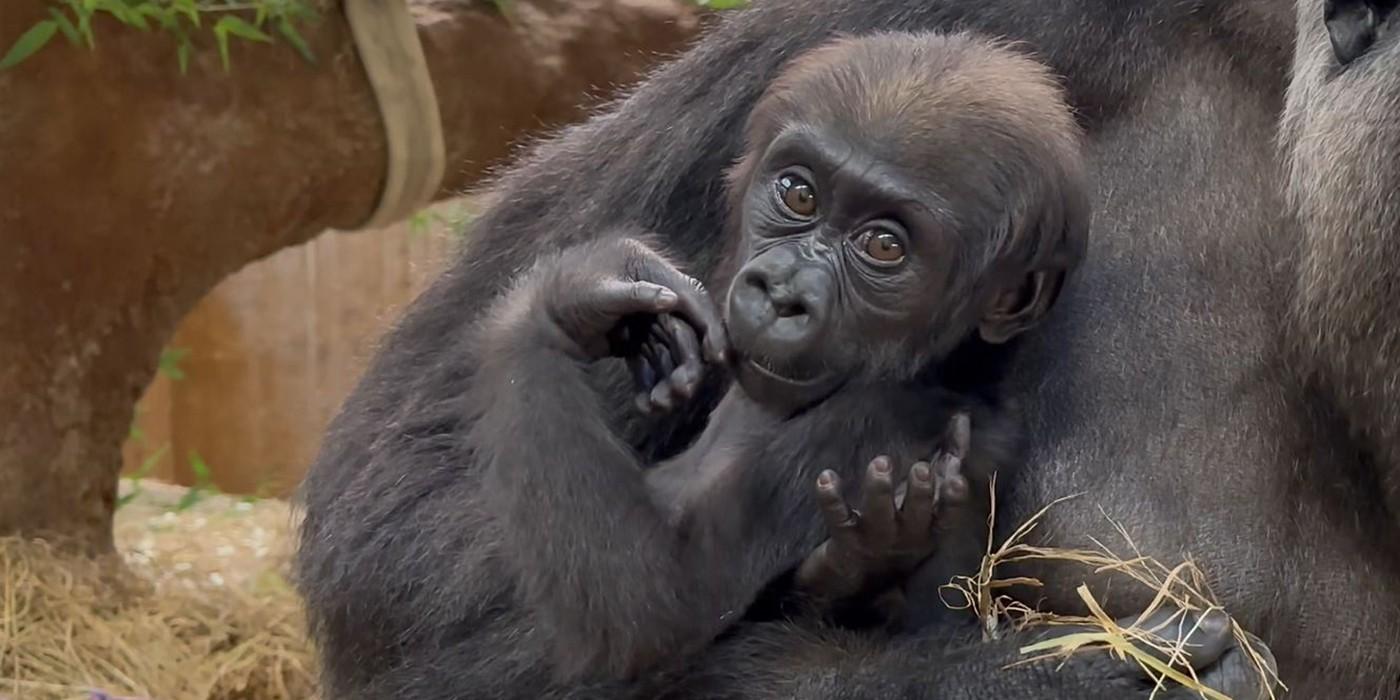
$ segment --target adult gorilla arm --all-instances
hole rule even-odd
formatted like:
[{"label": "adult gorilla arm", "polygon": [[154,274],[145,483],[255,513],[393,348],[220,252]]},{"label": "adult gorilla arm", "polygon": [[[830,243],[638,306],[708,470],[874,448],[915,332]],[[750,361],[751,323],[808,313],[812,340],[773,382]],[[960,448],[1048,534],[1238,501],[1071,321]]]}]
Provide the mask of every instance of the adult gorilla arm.
[{"label": "adult gorilla arm", "polygon": [[[708,279],[722,256],[722,175],[742,146],[736,135],[748,110],[785,60],[838,32],[968,27],[1027,41],[1064,76],[1075,108],[1094,121],[1110,118],[1132,86],[1148,75],[1166,50],[1148,33],[1168,21],[1154,15],[1181,11],[1168,3],[1077,3],[1036,0],[765,0],[731,17],[692,51],[656,75],[616,109],[543,145],[502,181],[497,204],[477,220],[460,260],[419,299],[392,333],[335,422],[303,487],[305,515],[296,570],[325,665],[328,694],[353,697],[392,697],[415,687],[414,697],[543,695],[550,641],[516,604],[520,595],[503,551],[503,527],[493,516],[472,431],[469,388],[480,362],[477,344],[481,311],[538,255],[623,230],[656,230],[692,273]],[[649,461],[673,453],[696,433],[695,416],[707,403],[697,400],[695,412],[651,419],[617,409],[630,443]],[[626,407],[630,386],[624,372],[598,378],[617,393],[616,407]],[[939,663],[925,666],[930,683],[945,671]]]},{"label": "adult gorilla arm", "polygon": [[1400,253],[1400,200],[1394,196],[1395,183],[1400,182],[1400,134],[1395,127],[1394,107],[1400,91],[1396,68],[1400,63],[1400,46],[1379,40],[1395,5],[1357,0],[1298,3],[1298,44],[1282,133],[1290,170],[1288,194],[1305,225],[1297,272],[1297,292],[1290,310],[1291,338],[1301,368],[1339,408],[1367,450],[1376,455],[1378,481],[1392,516],[1400,515],[1400,423],[1393,408],[1400,403],[1400,325],[1394,321],[1400,270],[1393,262]]}]

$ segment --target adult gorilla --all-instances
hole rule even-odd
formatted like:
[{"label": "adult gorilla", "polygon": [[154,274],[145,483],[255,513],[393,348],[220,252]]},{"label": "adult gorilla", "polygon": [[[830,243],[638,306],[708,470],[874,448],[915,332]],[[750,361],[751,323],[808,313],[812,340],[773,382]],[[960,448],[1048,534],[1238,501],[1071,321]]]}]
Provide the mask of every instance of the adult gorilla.
[{"label": "adult gorilla", "polygon": [[[1287,682],[1299,697],[1392,698],[1400,672],[1400,594],[1395,539],[1400,383],[1400,331],[1389,312],[1400,295],[1394,243],[1400,214],[1400,128],[1392,113],[1400,97],[1400,51],[1388,30],[1389,0],[1325,0],[1300,0],[1297,15],[1287,0],[757,0],[610,112],[543,145],[502,182],[500,201],[478,221],[462,258],[412,307],[337,420],[308,479],[299,573],[330,674],[330,694],[363,697],[468,697],[538,687],[530,629],[478,629],[468,623],[496,603],[466,598],[462,582],[496,574],[501,561],[465,558],[469,540],[492,536],[496,523],[479,509],[463,400],[472,373],[476,316],[513,275],[541,252],[639,225],[662,234],[702,278],[714,268],[722,230],[721,174],[742,146],[734,135],[756,98],[785,60],[841,30],[967,28],[1024,41],[1061,74],[1089,133],[1100,185],[1091,257],[1051,321],[1028,341],[1015,369],[1032,422],[1035,467],[1001,505],[1002,523],[1017,523],[1055,497],[1080,490],[1092,495],[1052,509],[1041,534],[1064,544],[1115,537],[1098,506],[1123,523],[1142,549],[1164,559],[1190,554],[1217,576],[1216,591],[1241,622],[1269,642]],[[833,696],[935,685],[942,665],[875,654],[829,654],[823,664],[852,663],[850,674],[817,674]],[[649,455],[675,451],[696,429],[683,418],[649,422],[633,416],[634,444]],[[1033,573],[1046,581],[1045,606],[1073,612],[1080,572],[1048,566]],[[992,673],[958,677],[963,697],[1009,697],[1003,677]],[[725,668],[722,644],[706,668],[742,697],[754,669]],[[1287,157],[1275,149],[1295,35],[1300,39],[1294,91],[1287,95]],[[1139,590],[1114,585],[1111,612],[1133,614],[1147,602]],[[1288,183],[1302,217],[1290,216],[1281,183]]]}]

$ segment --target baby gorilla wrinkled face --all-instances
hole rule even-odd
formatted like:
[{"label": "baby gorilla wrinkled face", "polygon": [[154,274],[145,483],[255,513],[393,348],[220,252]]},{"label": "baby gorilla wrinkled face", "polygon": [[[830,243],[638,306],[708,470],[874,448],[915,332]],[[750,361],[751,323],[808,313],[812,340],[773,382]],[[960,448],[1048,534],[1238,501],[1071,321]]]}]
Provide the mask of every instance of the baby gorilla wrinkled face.
[{"label": "baby gorilla wrinkled face", "polygon": [[743,204],[747,259],[730,286],[726,311],[731,340],[737,353],[738,381],[759,402],[797,407],[819,401],[862,370],[881,364],[872,354],[903,347],[902,339],[925,338],[939,292],[950,274],[957,241],[924,201],[932,195],[914,188],[894,170],[833,137],[800,128],[776,138],[754,175]]},{"label": "baby gorilla wrinkled face", "polygon": [[1036,324],[1053,304],[1065,278],[1083,257],[1090,207],[1077,127],[1047,68],[1020,54],[965,36],[890,35],[834,41],[799,58],[770,88],[749,118],[747,151],[730,175],[734,272],[725,311],[740,386],[756,401],[790,413],[814,404],[848,383],[909,380],[968,342],[1004,343]]}]

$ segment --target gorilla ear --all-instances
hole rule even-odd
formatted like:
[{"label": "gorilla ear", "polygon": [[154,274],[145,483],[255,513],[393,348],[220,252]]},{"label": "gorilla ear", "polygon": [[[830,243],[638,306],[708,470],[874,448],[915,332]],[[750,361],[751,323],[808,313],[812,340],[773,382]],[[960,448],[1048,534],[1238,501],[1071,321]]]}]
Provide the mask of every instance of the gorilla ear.
[{"label": "gorilla ear", "polygon": [[1056,301],[1066,276],[1065,270],[1053,269],[1036,271],[1029,274],[1020,286],[1003,290],[993,300],[988,310],[983,316],[978,329],[980,337],[988,343],[997,344],[1004,343],[1036,325],[1045,315]]},{"label": "gorilla ear", "polygon": [[1395,0],[1325,0],[1323,11],[1324,20],[1335,56],[1341,65],[1346,66],[1365,53],[1375,42],[1378,29],[1396,4]]}]

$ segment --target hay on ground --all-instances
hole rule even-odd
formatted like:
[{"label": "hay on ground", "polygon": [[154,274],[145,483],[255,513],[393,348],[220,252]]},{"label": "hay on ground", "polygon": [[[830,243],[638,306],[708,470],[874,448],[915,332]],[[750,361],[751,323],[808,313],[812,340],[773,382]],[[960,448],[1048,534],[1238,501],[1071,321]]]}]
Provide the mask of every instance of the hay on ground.
[{"label": "hay on ground", "polygon": [[315,696],[313,655],[306,640],[300,604],[286,577],[290,517],[286,505],[276,501],[243,502],[215,494],[191,504],[183,489],[145,483],[138,495],[117,512],[117,555],[99,560],[72,557],[45,542],[0,538],[0,699],[49,700],[88,698],[93,691],[154,700],[304,700]]}]

